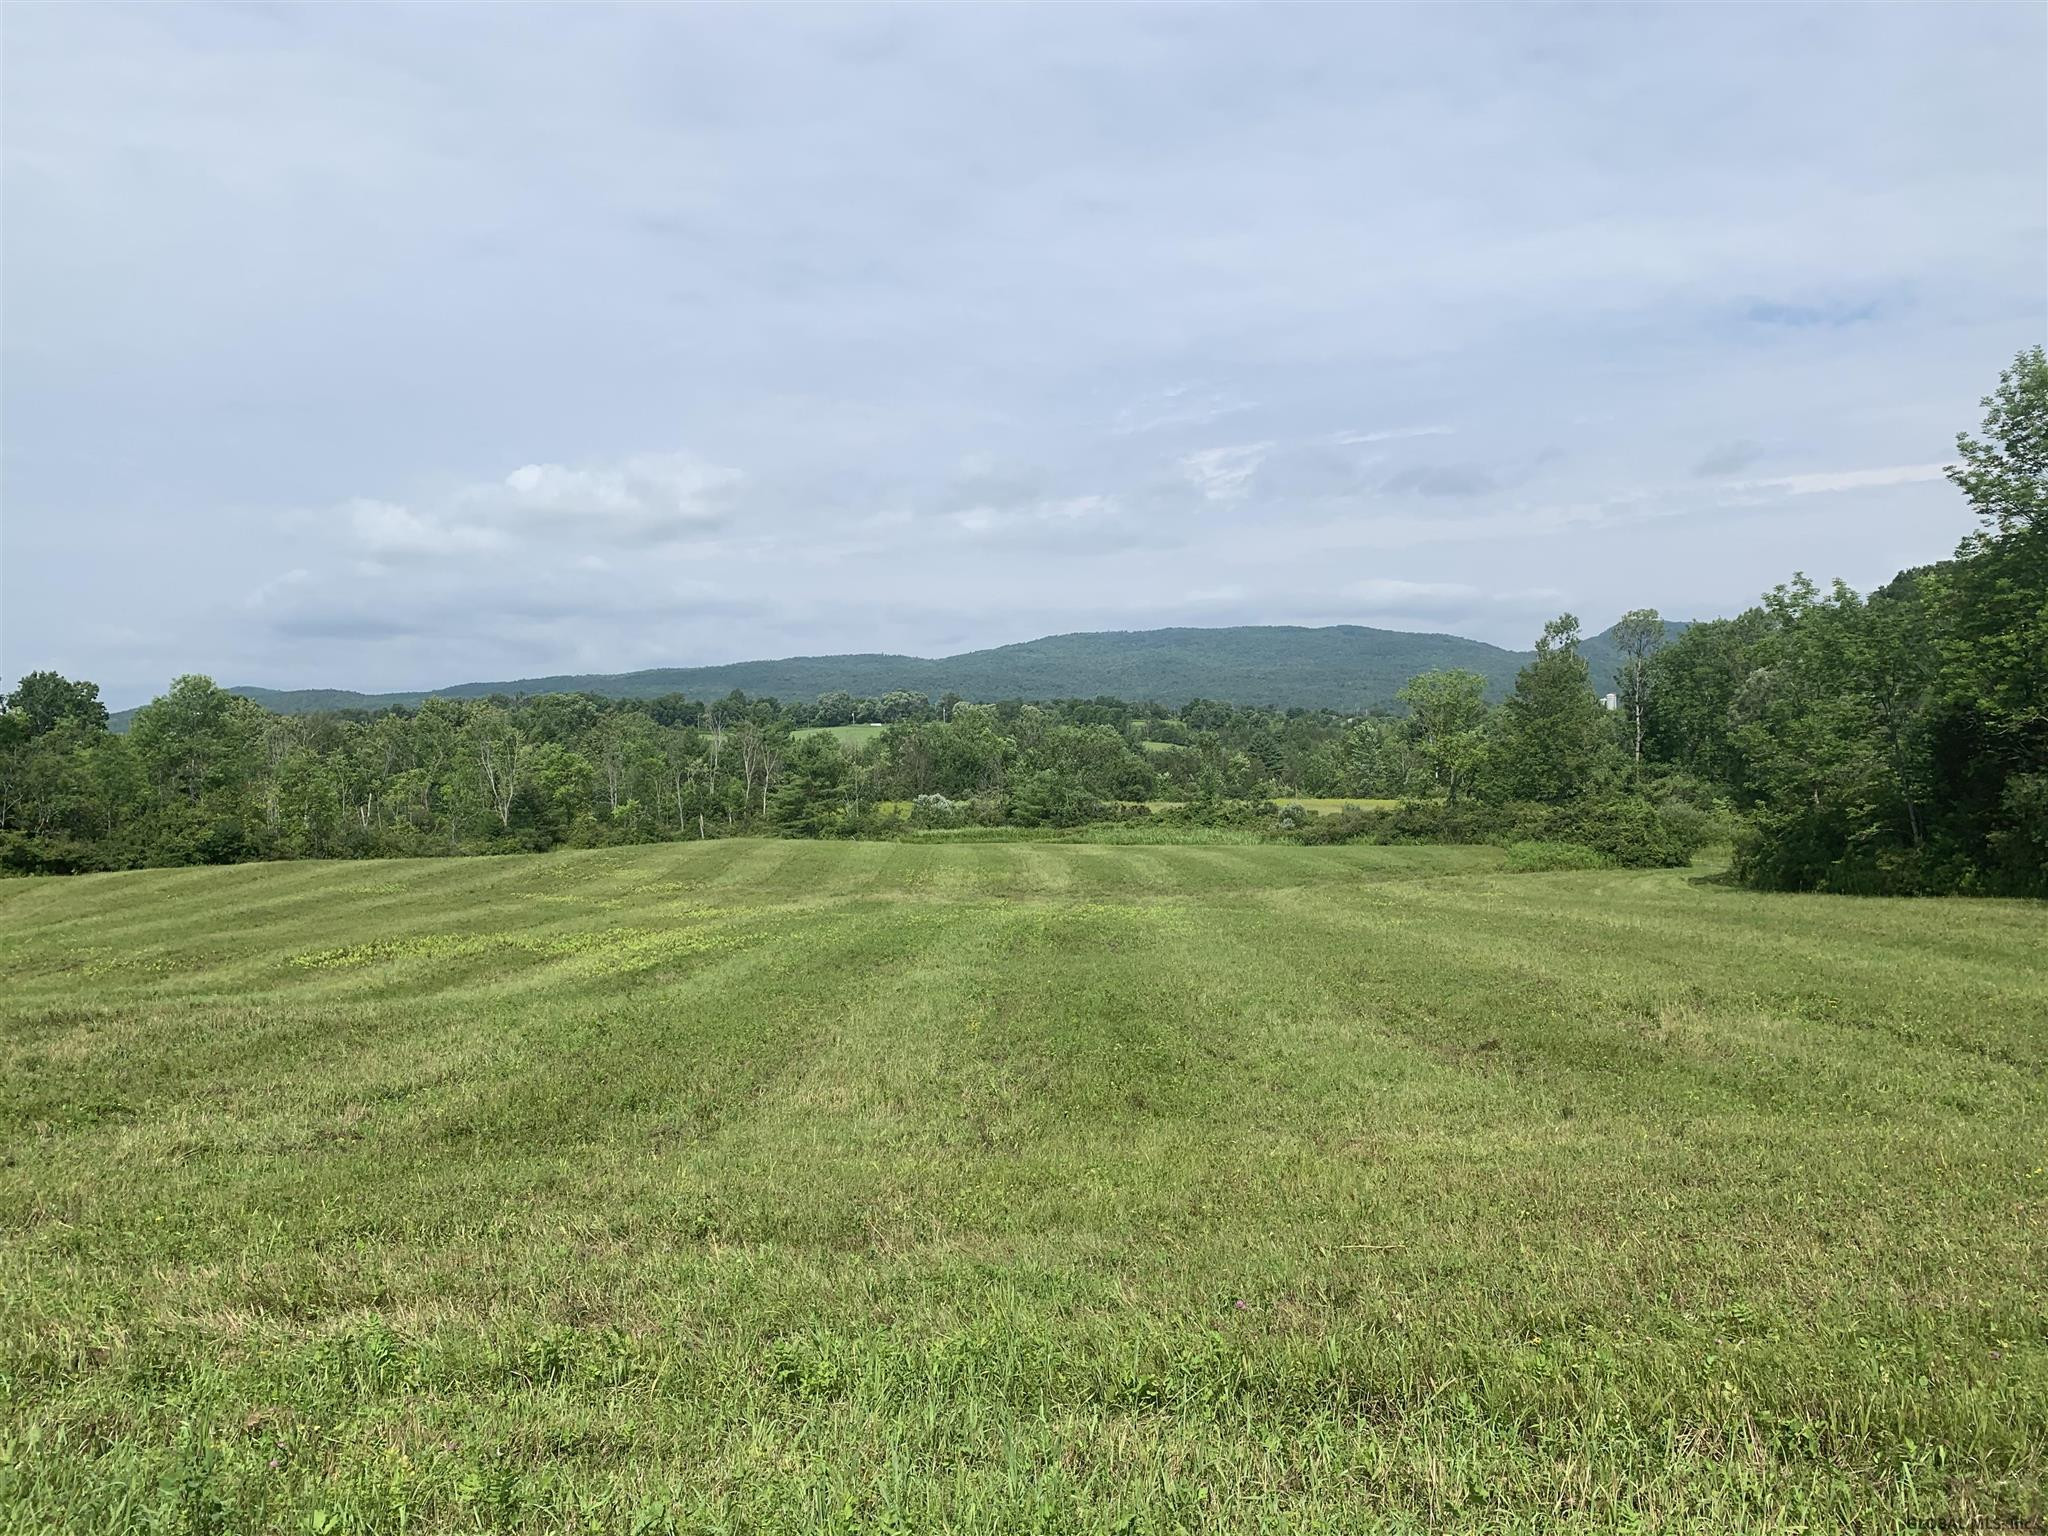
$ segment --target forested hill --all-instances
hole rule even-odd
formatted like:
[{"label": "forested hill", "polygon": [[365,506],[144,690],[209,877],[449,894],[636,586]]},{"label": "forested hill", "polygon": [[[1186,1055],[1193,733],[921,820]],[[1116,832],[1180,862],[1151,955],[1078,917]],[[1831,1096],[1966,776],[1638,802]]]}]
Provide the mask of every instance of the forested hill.
[{"label": "forested hill", "polygon": [[[1392,703],[1398,690],[1414,675],[1437,668],[1468,668],[1487,677],[1493,694],[1503,693],[1532,655],[1461,637],[1359,627],[1243,626],[1065,634],[938,659],[879,654],[802,657],[614,674],[566,675],[459,684],[422,692],[368,694],[339,690],[279,690],[243,685],[231,689],[280,714],[415,705],[426,698],[585,692],[609,697],[646,698],[676,693],[703,700],[732,692],[805,701],[838,689],[863,698],[900,690],[981,701],[1109,696],[1174,704],[1201,697],[1231,703],[1360,711]],[[1597,688],[1610,688],[1614,656],[1609,632],[1582,643]],[[115,728],[124,728],[130,711],[114,717]]]}]

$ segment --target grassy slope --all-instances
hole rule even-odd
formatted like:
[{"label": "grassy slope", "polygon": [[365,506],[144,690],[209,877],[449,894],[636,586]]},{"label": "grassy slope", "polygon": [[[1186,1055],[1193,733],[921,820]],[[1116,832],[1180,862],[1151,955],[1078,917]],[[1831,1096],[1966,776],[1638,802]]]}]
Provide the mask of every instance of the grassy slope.
[{"label": "grassy slope", "polygon": [[2048,1452],[2047,910],[2032,905],[1755,897],[1667,872],[1502,876],[1487,849],[726,843],[497,860],[262,866],[0,883],[0,1530],[202,1530],[407,1528],[826,1530],[1793,1530],[2040,1527]]},{"label": "grassy slope", "polygon": [[888,729],[887,725],[875,723],[857,724],[799,729],[791,734],[798,737],[821,735],[831,736],[842,748],[859,748],[884,735]]},{"label": "grassy slope", "polygon": [[[737,687],[751,695],[803,701],[839,688],[869,698],[900,688],[939,697],[949,691],[977,700],[1112,696],[1178,705],[1198,696],[1245,704],[1363,709],[1392,704],[1400,687],[1420,672],[1439,667],[1467,667],[1486,675],[1496,694],[1506,691],[1530,655],[1455,636],[1402,632],[1359,627],[1241,626],[1068,634],[938,659],[880,654],[788,658],[692,668],[667,668],[620,674],[567,675],[460,684],[432,691],[443,697],[576,691],[623,698],[650,698],[678,692],[697,699],[722,697]],[[281,713],[419,704],[428,692],[366,694],[334,689],[295,690],[237,687],[238,691]],[[1612,686],[1614,646],[1604,633],[1589,637],[1584,648],[1598,691]],[[126,729],[134,710],[115,715],[116,729]]]}]

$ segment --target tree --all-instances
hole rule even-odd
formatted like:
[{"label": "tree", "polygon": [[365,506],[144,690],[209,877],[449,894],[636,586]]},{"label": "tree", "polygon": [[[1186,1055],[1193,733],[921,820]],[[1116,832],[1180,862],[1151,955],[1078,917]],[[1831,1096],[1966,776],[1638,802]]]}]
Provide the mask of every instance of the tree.
[{"label": "tree", "polygon": [[1935,733],[1942,762],[1954,772],[1944,795],[1952,806],[1967,809],[1971,859],[1999,888],[2022,894],[2048,894],[2048,719],[2048,353],[2038,346],[2018,354],[1984,404],[1982,438],[1958,435],[1959,463],[1948,471],[1980,519],[1980,530],[1922,582],[1940,660],[1938,685],[1944,708]]},{"label": "tree", "polygon": [[1962,490],[1983,522],[1987,536],[2008,538],[2048,528],[2048,351],[2039,345],[2019,353],[2001,376],[1997,389],[1979,402],[1985,408],[1981,440],[1964,431],[1957,436],[1958,465],[1949,466],[1945,473]]},{"label": "tree", "polygon": [[268,714],[251,701],[225,692],[204,676],[188,675],[176,679],[166,694],[138,711],[129,735],[154,797],[149,862],[229,862],[261,853],[249,823],[262,821],[255,799],[264,773],[262,739]]},{"label": "tree", "polygon": [[39,671],[26,674],[0,704],[0,711],[25,726],[29,738],[40,736],[64,722],[72,722],[93,730],[104,730],[108,724],[108,711],[99,698],[98,684],[87,681],[72,681],[53,671]]},{"label": "tree", "polygon": [[1403,796],[1412,789],[1421,753],[1413,741],[1413,719],[1401,721],[1370,717],[1357,722],[1347,730],[1341,745],[1345,782],[1343,793],[1370,798]]},{"label": "tree", "polygon": [[1012,789],[1009,801],[1010,818],[1019,826],[1072,826],[1088,820],[1097,810],[1095,801],[1070,773],[1057,769],[1044,769],[1022,775]]},{"label": "tree", "polygon": [[195,806],[208,796],[225,796],[252,784],[266,713],[247,701],[224,691],[202,674],[177,677],[166,694],[137,711],[130,735],[161,802],[180,798]]},{"label": "tree", "polygon": [[767,761],[771,751],[766,733],[751,719],[743,722],[735,733],[741,756],[743,782],[742,809],[747,815],[757,777],[761,784],[762,809],[766,812],[769,774]]},{"label": "tree", "polygon": [[596,772],[587,757],[558,742],[542,741],[530,747],[519,767],[526,804],[539,823],[542,843],[563,839],[581,821],[588,823],[594,799]]},{"label": "tree", "polygon": [[1776,887],[1851,890],[1915,889],[1926,876],[1920,865],[1923,739],[1919,716],[1925,696],[1925,625],[1907,581],[1902,592],[1875,595],[1868,603],[1839,580],[1825,592],[1803,575],[1765,595],[1770,635],[1732,708],[1736,742],[1745,759],[1745,784],[1759,838],[1742,850],[1741,869],[1755,883]]},{"label": "tree", "polygon": [[1639,764],[1643,761],[1646,717],[1653,676],[1650,661],[1665,639],[1665,624],[1655,609],[1639,609],[1625,613],[1615,626],[1611,636],[1622,657],[1614,675],[1622,707],[1633,728],[1633,760]]},{"label": "tree", "polygon": [[473,709],[467,731],[471,751],[478,766],[479,781],[485,797],[502,830],[509,830],[527,748],[526,735],[508,714],[494,703],[486,702]]},{"label": "tree", "polygon": [[812,736],[796,739],[789,748],[785,770],[774,791],[772,805],[775,822],[787,835],[820,836],[836,828],[842,813],[844,786],[848,768],[847,756],[830,737]]},{"label": "tree", "polygon": [[1399,691],[1398,697],[1410,709],[1409,734],[1417,752],[1452,805],[1456,802],[1485,755],[1487,708],[1485,697],[1486,680],[1482,674],[1464,669],[1438,669],[1418,675]]},{"label": "tree", "polygon": [[1605,756],[1613,751],[1607,732],[1607,715],[1592,692],[1589,667],[1579,652],[1580,630],[1576,616],[1565,614],[1547,624],[1536,646],[1536,658],[1519,672],[1513,693],[1502,706],[1501,725],[1491,755],[1493,779],[1507,797],[1561,804],[1584,794],[1592,785]]},{"label": "tree", "polygon": [[894,690],[886,693],[877,703],[876,714],[881,721],[887,723],[922,720],[928,718],[932,712],[929,698],[926,694],[905,690]]},{"label": "tree", "polygon": [[1983,439],[1958,434],[1959,465],[1950,466],[1948,476],[1967,496],[1982,525],[1942,574],[1931,596],[1942,621],[1941,647],[1950,694],[1979,714],[2016,771],[2033,772],[2048,766],[2048,354],[2039,346],[2018,355],[1984,404]]},{"label": "tree", "polygon": [[1763,663],[1763,649],[1769,637],[1769,618],[1761,608],[1751,608],[1735,618],[1696,623],[1650,658],[1645,750],[1650,760],[1720,784],[1740,796],[1746,791],[1742,753],[1734,745],[1732,707],[1753,671]]}]

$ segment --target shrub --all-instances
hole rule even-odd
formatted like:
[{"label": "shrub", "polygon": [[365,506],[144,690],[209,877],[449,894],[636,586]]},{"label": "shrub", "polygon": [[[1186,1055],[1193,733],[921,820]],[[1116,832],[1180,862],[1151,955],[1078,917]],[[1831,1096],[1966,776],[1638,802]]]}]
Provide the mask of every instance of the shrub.
[{"label": "shrub", "polygon": [[1612,860],[1597,850],[1582,844],[1550,841],[1519,841],[1507,845],[1504,869],[1513,872],[1533,872],[1600,869],[1612,867]]},{"label": "shrub", "polygon": [[0,832],[0,873],[25,875],[82,873],[108,867],[103,852],[91,845],[63,835],[32,837],[18,832]]},{"label": "shrub", "polygon": [[1395,843],[1473,844],[1498,840],[1502,827],[1502,808],[1467,802],[1456,805],[1436,800],[1404,800],[1388,817],[1380,841]]},{"label": "shrub", "polygon": [[1993,855],[1991,888],[2012,895],[2048,895],[2048,774],[2022,774],[2008,779],[2000,802],[2005,825],[1990,833],[1988,841]]},{"label": "shrub", "polygon": [[1391,820],[1390,812],[1382,811],[1367,811],[1357,807],[1347,807],[1337,813],[1319,816],[1309,815],[1294,831],[1295,840],[1306,845],[1334,845],[1358,842],[1384,842],[1389,840],[1384,834]]},{"label": "shrub", "polygon": [[1256,827],[1273,825],[1278,811],[1271,802],[1239,799],[1203,799],[1164,809],[1158,813],[1157,820],[1162,824],[1172,826],[1231,827]]},{"label": "shrub", "polygon": [[920,794],[913,800],[909,815],[910,826],[921,829],[942,829],[958,827],[966,823],[969,810],[968,806],[952,800],[941,794]]},{"label": "shrub", "polygon": [[1008,800],[1008,820],[1015,825],[1025,827],[1074,827],[1094,819],[1098,811],[1098,801],[1075,777],[1049,768],[1031,774],[1012,785]]},{"label": "shrub", "polygon": [[1581,801],[1559,807],[1552,826],[1553,836],[1593,848],[1624,868],[1680,867],[1689,863],[1699,844],[1695,839],[1703,832],[1700,818],[1688,809],[1667,817],[1646,799],[1628,796]]}]

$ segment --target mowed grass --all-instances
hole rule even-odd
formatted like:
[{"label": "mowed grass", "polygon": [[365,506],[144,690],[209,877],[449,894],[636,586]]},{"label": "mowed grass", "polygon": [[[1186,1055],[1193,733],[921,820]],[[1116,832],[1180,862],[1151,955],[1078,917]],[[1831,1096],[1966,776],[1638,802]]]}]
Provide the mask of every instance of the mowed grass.
[{"label": "mowed grass", "polygon": [[1399,799],[1343,797],[1297,797],[1285,797],[1277,802],[1281,806],[1294,805],[1322,814],[1338,813],[1348,809],[1373,810],[1397,810],[1402,803]]},{"label": "mowed grass", "polygon": [[0,1527],[10,1531],[2039,1531],[2048,1456],[2048,908],[2018,904],[1754,896],[1678,871],[1506,875],[1491,849],[729,842],[518,858],[200,869],[0,883]]},{"label": "mowed grass", "polygon": [[796,737],[824,736],[833,739],[844,749],[851,750],[862,747],[884,735],[889,728],[885,723],[863,723],[826,727],[812,727],[795,730],[791,734]]},{"label": "mowed grass", "polygon": [[[1403,802],[1397,799],[1378,798],[1279,796],[1272,802],[1278,807],[1295,806],[1320,814],[1334,814],[1348,809],[1369,810],[1396,810]],[[1154,812],[1177,809],[1185,806],[1188,802],[1175,800],[1154,800],[1143,802],[1148,809]]]}]

